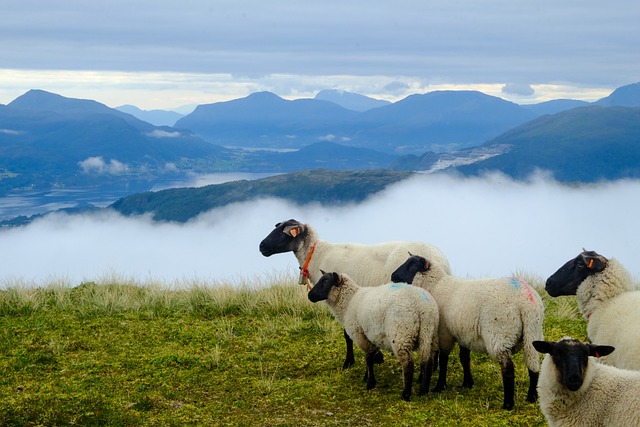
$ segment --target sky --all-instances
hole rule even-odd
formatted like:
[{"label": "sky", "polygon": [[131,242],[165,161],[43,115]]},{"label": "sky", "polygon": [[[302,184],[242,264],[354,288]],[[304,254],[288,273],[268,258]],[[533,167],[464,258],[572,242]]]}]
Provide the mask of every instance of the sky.
[{"label": "sky", "polygon": [[174,287],[213,286],[222,284],[264,286],[283,278],[296,283],[298,266],[292,253],[277,254],[267,258],[258,251],[259,242],[270,233],[276,223],[292,218],[313,226],[321,239],[333,242],[352,242],[370,244],[394,240],[410,240],[434,244],[448,257],[454,274],[465,277],[501,277],[516,274],[542,281],[585,248],[618,260],[625,265],[636,281],[640,280],[638,253],[640,230],[637,226],[637,214],[640,210],[640,180],[580,186],[561,185],[541,175],[517,182],[498,174],[478,178],[458,178],[449,176],[421,175],[391,186],[361,203],[342,207],[313,205],[301,206],[279,199],[267,199],[231,205],[207,212],[185,224],[152,222],[149,217],[123,217],[111,212],[77,216],[54,213],[25,227],[0,230],[0,251],[3,255],[0,273],[0,288],[16,286],[76,285],[86,281],[106,283],[113,279]]},{"label": "sky", "polygon": [[0,104],[7,104],[30,89],[41,89],[74,98],[93,99],[114,108],[129,103],[146,110],[169,109],[187,112],[196,105],[237,99],[258,91],[271,91],[286,99],[309,98],[324,89],[344,90],[394,102],[409,95],[437,90],[477,90],[521,104],[566,98],[594,101],[610,94],[615,88],[640,81],[640,3],[634,0],[541,0],[533,2],[498,0],[397,0],[393,2],[354,0],[295,1],[291,0],[182,0],[178,1],[116,0],[97,2],[82,0],[23,0],[0,2]]}]

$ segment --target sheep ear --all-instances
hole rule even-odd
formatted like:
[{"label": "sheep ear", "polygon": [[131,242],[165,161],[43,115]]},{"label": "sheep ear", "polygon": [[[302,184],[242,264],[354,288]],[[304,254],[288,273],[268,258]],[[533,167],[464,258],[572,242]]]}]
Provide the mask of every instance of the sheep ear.
[{"label": "sheep ear", "polygon": [[583,254],[582,257],[585,264],[587,268],[595,272],[601,272],[606,268],[608,260],[604,257],[598,254],[594,255],[587,255]]},{"label": "sheep ear", "polygon": [[425,261],[424,265],[425,271],[428,271],[430,267],[430,263],[427,259],[423,260]]},{"label": "sheep ear", "polygon": [[320,269],[321,274],[323,275],[327,274],[326,273],[324,270]]},{"label": "sheep ear", "polygon": [[294,238],[301,234],[302,230],[301,226],[297,225],[295,226],[288,226],[283,229],[283,232],[293,237]]},{"label": "sheep ear", "polygon": [[589,345],[590,354],[588,355],[598,358],[611,354],[615,349],[613,346],[600,345],[596,345],[590,344]]},{"label": "sheep ear", "polygon": [[540,353],[547,354],[551,354],[553,347],[555,344],[555,342],[539,341],[533,341],[532,344],[536,350]]},{"label": "sheep ear", "polygon": [[336,283],[336,286],[340,286],[344,283],[342,275],[337,274],[339,273],[334,272],[333,275],[334,282]]}]

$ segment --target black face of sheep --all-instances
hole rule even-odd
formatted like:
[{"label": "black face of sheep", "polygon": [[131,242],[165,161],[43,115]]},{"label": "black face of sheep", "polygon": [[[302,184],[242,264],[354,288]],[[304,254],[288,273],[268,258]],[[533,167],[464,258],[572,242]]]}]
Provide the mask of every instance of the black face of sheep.
[{"label": "black face of sheep", "polygon": [[327,273],[321,270],[323,275],[308,293],[308,299],[314,303],[320,301],[327,300],[330,292],[332,288],[338,286],[342,285],[342,279],[339,274],[335,272]]},{"label": "black face of sheep", "polygon": [[545,289],[550,296],[555,297],[563,295],[575,295],[579,286],[585,279],[591,275],[602,271],[606,268],[608,260],[594,251],[584,251],[575,258],[566,263],[552,275],[547,279]]},{"label": "black face of sheep", "polygon": [[589,356],[599,357],[608,355],[614,351],[614,347],[610,346],[596,345],[583,343],[576,339],[565,338],[557,342],[535,341],[532,344],[537,351],[544,354],[550,354],[558,372],[558,381],[570,391],[576,391],[583,385],[585,370],[587,366]]},{"label": "black face of sheep", "polygon": [[412,284],[415,275],[420,272],[426,272],[430,267],[429,261],[423,257],[415,255],[410,255],[408,259],[392,273],[391,280],[396,283],[405,283]]},{"label": "black face of sheep", "polygon": [[289,252],[297,249],[306,232],[305,225],[293,219],[291,219],[284,222],[279,223],[275,225],[275,229],[260,242],[259,249],[263,256],[268,257],[274,254]]}]

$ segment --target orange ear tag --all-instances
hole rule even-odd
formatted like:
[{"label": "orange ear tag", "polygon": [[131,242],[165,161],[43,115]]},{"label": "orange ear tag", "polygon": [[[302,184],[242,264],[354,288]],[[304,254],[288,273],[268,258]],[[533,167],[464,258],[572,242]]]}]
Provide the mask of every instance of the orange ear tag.
[{"label": "orange ear tag", "polygon": [[587,268],[591,269],[593,265],[593,261],[595,260],[591,259],[589,262],[589,265],[588,263]]}]

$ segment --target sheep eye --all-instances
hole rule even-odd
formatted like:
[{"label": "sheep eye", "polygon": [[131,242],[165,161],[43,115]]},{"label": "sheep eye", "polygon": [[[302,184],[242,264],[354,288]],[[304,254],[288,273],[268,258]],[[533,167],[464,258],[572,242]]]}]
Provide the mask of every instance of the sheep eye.
[{"label": "sheep eye", "polygon": [[581,269],[585,267],[585,266],[584,262],[580,261],[577,261],[576,263],[576,267],[579,269]]}]

